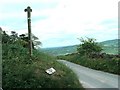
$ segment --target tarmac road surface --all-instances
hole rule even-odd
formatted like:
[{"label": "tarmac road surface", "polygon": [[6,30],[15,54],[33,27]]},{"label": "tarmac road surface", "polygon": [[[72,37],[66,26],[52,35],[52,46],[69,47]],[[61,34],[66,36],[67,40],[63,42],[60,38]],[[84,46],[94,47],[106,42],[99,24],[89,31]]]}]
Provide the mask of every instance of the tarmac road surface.
[{"label": "tarmac road surface", "polygon": [[107,88],[105,89],[110,88],[119,88],[118,82],[118,78],[119,76],[117,75],[104,72],[96,70],[91,69],[77,64],[75,64],[71,62],[63,60],[57,60],[60,62],[64,64],[72,70],[73,70],[73,71],[77,76],[78,77],[80,82],[83,86],[85,88]]}]

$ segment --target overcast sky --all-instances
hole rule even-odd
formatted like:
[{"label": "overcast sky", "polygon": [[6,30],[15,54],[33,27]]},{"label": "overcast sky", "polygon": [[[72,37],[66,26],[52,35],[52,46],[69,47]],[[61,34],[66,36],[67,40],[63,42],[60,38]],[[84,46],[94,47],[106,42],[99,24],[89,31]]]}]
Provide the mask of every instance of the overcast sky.
[{"label": "overcast sky", "polygon": [[42,47],[52,47],[65,46],[78,44],[80,43],[78,39],[76,38],[85,37],[96,38],[98,42],[113,39],[117,39],[118,37],[118,1],[120,0],[0,0],[0,27],[5,30],[10,31],[8,30],[13,30],[20,34],[25,33],[27,33],[27,13],[23,10],[29,6],[32,8],[32,17],[31,15],[32,21],[32,33],[37,36],[42,43]]}]

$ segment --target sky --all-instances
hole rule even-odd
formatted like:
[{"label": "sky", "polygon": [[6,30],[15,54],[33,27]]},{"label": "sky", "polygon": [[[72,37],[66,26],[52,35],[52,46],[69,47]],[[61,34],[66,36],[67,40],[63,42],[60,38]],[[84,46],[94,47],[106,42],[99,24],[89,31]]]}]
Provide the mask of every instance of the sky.
[{"label": "sky", "polygon": [[82,37],[85,38],[85,37],[94,38],[99,42],[107,40],[116,39],[118,38],[118,4],[119,0],[0,0],[0,28],[1,26],[3,30],[9,31],[8,32],[12,31],[16,31],[19,35],[28,32],[27,27],[27,13],[23,11],[29,6],[32,8],[31,17],[31,23],[32,33],[39,38],[39,39],[42,43],[42,47],[40,48],[53,47],[66,46],[79,44],[81,42],[77,39]]}]

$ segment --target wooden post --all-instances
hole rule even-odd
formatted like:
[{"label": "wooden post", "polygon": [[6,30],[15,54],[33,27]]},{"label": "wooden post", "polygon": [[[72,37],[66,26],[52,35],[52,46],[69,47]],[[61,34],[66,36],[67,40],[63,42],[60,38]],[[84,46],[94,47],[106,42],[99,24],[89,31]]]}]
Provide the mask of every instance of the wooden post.
[{"label": "wooden post", "polygon": [[31,14],[32,10],[28,5],[27,9],[23,10],[26,12],[27,12],[27,16],[28,24],[28,34],[29,46],[29,53],[31,57],[32,55],[32,45],[31,32]]}]

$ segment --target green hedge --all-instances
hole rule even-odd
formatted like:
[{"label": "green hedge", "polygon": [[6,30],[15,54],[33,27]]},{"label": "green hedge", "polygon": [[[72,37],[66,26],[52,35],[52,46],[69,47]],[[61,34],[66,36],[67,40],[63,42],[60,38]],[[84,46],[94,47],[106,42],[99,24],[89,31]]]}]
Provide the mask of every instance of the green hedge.
[{"label": "green hedge", "polygon": [[69,54],[71,55],[62,56],[58,56],[58,59],[63,59],[76,63],[84,66],[87,67],[94,69],[103,71],[115,74],[119,74],[120,76],[120,67],[119,62],[120,64],[120,59],[118,58],[107,59],[105,58],[89,58],[84,56],[80,56],[77,54]]},{"label": "green hedge", "polygon": [[[9,90],[9,88],[78,88],[83,89],[82,85],[79,82],[79,81],[74,73],[68,68],[64,65],[60,63],[57,62],[54,57],[51,56],[41,52],[39,52],[36,50],[33,51],[33,55],[31,60],[28,54],[28,50],[27,49],[22,47],[23,46],[18,46],[15,44],[8,44],[10,45],[3,44],[3,50],[2,54],[3,54],[2,60],[2,64],[3,68],[2,67],[3,72],[2,77],[3,75],[2,79],[3,89]],[[56,69],[56,73],[54,73],[53,75],[49,75],[44,71],[47,69],[51,67],[53,67]]]}]

